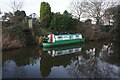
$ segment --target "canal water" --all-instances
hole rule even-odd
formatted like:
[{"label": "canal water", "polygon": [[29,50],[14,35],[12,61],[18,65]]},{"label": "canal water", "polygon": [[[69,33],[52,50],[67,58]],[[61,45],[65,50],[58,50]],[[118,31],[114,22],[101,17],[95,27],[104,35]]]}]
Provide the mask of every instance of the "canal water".
[{"label": "canal water", "polygon": [[7,51],[3,51],[2,56],[2,78],[116,78],[120,79],[120,56],[119,45],[112,42],[88,42],[88,43],[73,45],[59,47],[49,48],[41,48],[40,46],[36,46],[19,49]]}]

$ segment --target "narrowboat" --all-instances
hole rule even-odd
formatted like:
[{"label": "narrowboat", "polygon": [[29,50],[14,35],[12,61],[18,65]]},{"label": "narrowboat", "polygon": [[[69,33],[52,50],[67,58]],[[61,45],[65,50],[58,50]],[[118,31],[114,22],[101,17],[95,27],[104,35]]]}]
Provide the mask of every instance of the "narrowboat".
[{"label": "narrowboat", "polygon": [[67,34],[50,34],[46,36],[48,37],[40,37],[38,41],[39,41],[40,44],[44,47],[48,47],[60,45],[63,45],[75,43],[79,42],[77,43],[84,42],[85,41],[85,37],[84,39],[83,37],[80,33],[72,34],[74,33],[69,34],[71,33]]}]

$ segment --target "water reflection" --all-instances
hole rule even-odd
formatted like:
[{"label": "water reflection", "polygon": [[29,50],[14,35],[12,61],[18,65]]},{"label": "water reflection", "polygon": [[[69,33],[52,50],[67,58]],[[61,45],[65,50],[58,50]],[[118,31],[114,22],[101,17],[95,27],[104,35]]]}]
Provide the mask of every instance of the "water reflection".
[{"label": "water reflection", "polygon": [[65,46],[52,48],[48,48],[32,47],[26,48],[10,51],[6,52],[8,51],[3,52],[3,58],[2,62],[3,70],[3,77],[6,78],[39,78],[43,77],[54,78],[120,78],[120,62],[119,55],[120,57],[119,50],[119,45],[112,42],[93,42],[89,43],[85,43],[84,45],[79,45]]},{"label": "water reflection", "polygon": [[[14,50],[13,51],[3,52],[3,56],[2,61],[4,64],[6,60],[10,60],[15,61],[16,65],[19,66],[23,66],[31,64],[34,64],[34,61],[33,61],[35,58],[38,58],[38,55],[34,52],[32,48],[33,48],[32,46],[31,48],[27,48]],[[30,59],[34,59],[32,60]]]},{"label": "water reflection", "polygon": [[56,48],[43,48],[43,50],[42,52],[40,48],[39,53],[41,57],[40,64],[41,64],[40,67],[41,74],[43,77],[47,77],[50,73],[51,72],[51,68],[54,66],[63,66],[64,68],[68,65],[70,64],[72,59],[76,59],[76,54],[71,54],[73,53],[77,53],[81,51],[82,47],[82,45],[75,45],[77,46],[73,45],[75,46],[60,47],[58,48],[60,49]]},{"label": "water reflection", "polygon": [[[32,70],[28,70],[33,66],[36,67],[35,65],[39,63],[36,63],[40,60],[38,58],[40,57],[35,53],[37,52],[33,50],[36,48],[32,47],[30,47],[28,48],[19,49],[15,50],[7,51],[3,52],[2,59],[2,66],[3,64],[2,69],[3,67],[2,72],[2,77],[5,78],[22,78],[31,76],[29,72]],[[34,72],[35,71],[31,72],[34,73]]]},{"label": "water reflection", "polygon": [[112,55],[114,51],[113,50],[115,49],[112,49],[113,45],[112,47],[112,43],[104,45],[103,44],[102,48],[101,48],[99,53],[95,53],[96,49],[98,49],[97,47],[91,48],[88,50],[87,49],[85,54],[88,54],[85,56],[88,56],[88,59],[85,59],[85,57],[83,57],[83,55],[78,56],[78,60],[76,60],[68,66],[67,66],[66,70],[67,69],[70,75],[78,78],[87,78],[85,77],[90,78],[120,78],[120,66],[116,66],[120,63],[117,61],[116,62],[111,64],[110,59],[112,59],[116,58],[116,60],[119,60],[118,57],[116,57]]},{"label": "water reflection", "polygon": [[42,48],[43,50],[43,52],[45,52],[52,56],[52,57],[64,55],[73,53],[80,52],[82,48],[83,45],[73,45],[71,46],[65,46],[61,47],[57,48],[59,47],[55,48],[57,47],[49,48]]},{"label": "water reflection", "polygon": [[[46,76],[43,77],[49,76],[50,72],[51,72],[51,68],[54,66],[65,66],[63,67],[67,70],[68,74],[72,77],[79,78],[120,78],[119,75],[120,77],[120,71],[119,62],[117,61],[113,63],[112,64],[110,59],[115,58],[118,60],[118,58],[114,56],[113,55],[114,51],[112,50],[114,50],[113,43],[108,43],[106,44],[102,44],[101,48],[99,47],[97,46],[99,45],[94,44],[88,47],[84,46],[82,51],[82,47],[74,48],[76,47],[69,49],[57,49],[59,50],[53,49],[43,49],[44,53],[39,56],[41,56],[42,60],[46,56],[45,61],[48,61],[45,64],[49,63],[47,64],[50,66],[45,68],[50,68],[45,70],[49,70]],[[78,54],[70,54],[72,53],[80,53]],[[44,68],[46,67],[41,65],[40,67],[44,67]],[[41,55],[45,56],[43,58]],[[42,62],[41,60],[41,63],[44,63],[44,61]],[[65,55],[68,54],[70,55]],[[77,52],[74,52],[75,51]],[[42,71],[42,68],[41,69]]]}]

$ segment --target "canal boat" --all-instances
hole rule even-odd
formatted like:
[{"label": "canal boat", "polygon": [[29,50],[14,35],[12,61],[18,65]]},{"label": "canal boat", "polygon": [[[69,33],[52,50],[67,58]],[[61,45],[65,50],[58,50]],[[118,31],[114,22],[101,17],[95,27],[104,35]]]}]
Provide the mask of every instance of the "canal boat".
[{"label": "canal boat", "polygon": [[84,42],[85,39],[83,37],[80,33],[75,33],[77,34],[70,33],[72,34],[68,33],[70,34],[50,34],[46,37],[40,37],[39,39],[39,43],[44,47],[49,47],[58,45],[62,45],[66,44],[64,45],[69,44],[75,43],[79,42],[77,43]]}]

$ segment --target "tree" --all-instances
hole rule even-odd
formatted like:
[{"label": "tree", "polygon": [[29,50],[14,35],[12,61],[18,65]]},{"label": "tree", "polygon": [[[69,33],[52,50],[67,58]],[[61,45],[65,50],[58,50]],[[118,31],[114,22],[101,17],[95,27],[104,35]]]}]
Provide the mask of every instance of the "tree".
[{"label": "tree", "polygon": [[14,14],[13,21],[16,23],[20,22],[24,22],[25,20],[26,15],[25,11],[21,10],[23,11],[17,10]]},{"label": "tree", "polygon": [[8,20],[6,21],[10,21],[13,16],[13,15],[10,11],[8,14],[6,11],[2,17],[2,20],[4,21]]},{"label": "tree", "polygon": [[61,14],[59,13],[52,13],[52,18],[50,26],[51,29],[56,31],[60,30],[60,24],[59,20],[61,20]]},{"label": "tree", "polygon": [[88,15],[96,20],[96,24],[100,24],[101,17],[102,18],[105,14],[106,12],[106,8],[107,9],[116,5],[118,3],[114,1],[113,3],[113,1],[101,0],[96,0],[98,1],[94,0],[88,0],[85,4],[86,11]]},{"label": "tree", "polygon": [[25,11],[22,11],[18,10],[13,14],[16,16],[20,16],[25,17],[26,15]]},{"label": "tree", "polygon": [[110,33],[115,34],[117,37],[118,39],[120,36],[120,4],[116,5],[118,6],[112,7],[106,10],[108,12],[109,16],[112,16],[112,18],[114,21],[114,25],[112,26],[114,26],[110,31]]},{"label": "tree", "polygon": [[73,16],[65,10],[63,14],[62,13],[63,18],[61,24],[62,22],[62,26],[61,27],[63,31],[65,31],[69,30],[74,29],[75,24],[76,26],[77,20],[71,17]]},{"label": "tree", "polygon": [[56,13],[52,13],[52,18],[50,28],[55,31],[60,32],[72,30],[75,25],[77,21],[76,19],[73,19],[71,14],[70,14],[66,11],[65,10],[63,14],[58,13],[60,12]]},{"label": "tree", "polygon": [[120,15],[119,9],[120,11],[120,5],[117,5],[117,6],[109,8],[106,10],[107,13],[105,17],[108,18],[112,17],[110,18],[114,20],[114,26],[117,27],[119,22],[120,17],[119,19],[120,16],[119,13]]},{"label": "tree", "polygon": [[46,2],[41,2],[40,11],[40,18],[41,26],[45,27],[49,27],[51,20],[51,9],[50,5]]},{"label": "tree", "polygon": [[25,22],[26,15],[25,11],[16,10],[18,11],[14,12],[14,16],[13,13],[10,12],[8,13],[5,12],[3,16],[2,17],[3,21],[9,21],[9,22],[14,24],[15,23],[19,23],[23,22],[21,23]]},{"label": "tree", "polygon": [[78,19],[78,21],[79,21],[81,17],[84,12],[85,4],[84,6],[85,2],[81,2],[77,0],[75,2],[71,2],[71,4],[70,8],[71,6],[70,10],[74,17]]},{"label": "tree", "polygon": [[17,10],[20,10],[23,6],[23,1],[13,0],[15,1],[11,2],[9,6],[10,6],[10,9],[11,7],[13,11],[13,15]]}]

